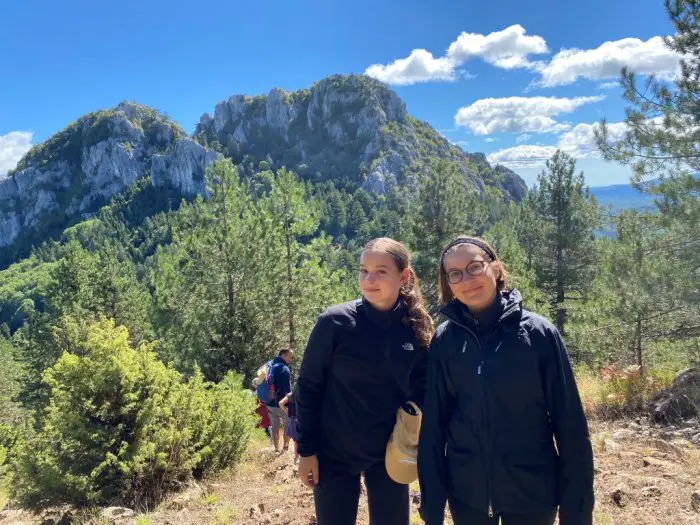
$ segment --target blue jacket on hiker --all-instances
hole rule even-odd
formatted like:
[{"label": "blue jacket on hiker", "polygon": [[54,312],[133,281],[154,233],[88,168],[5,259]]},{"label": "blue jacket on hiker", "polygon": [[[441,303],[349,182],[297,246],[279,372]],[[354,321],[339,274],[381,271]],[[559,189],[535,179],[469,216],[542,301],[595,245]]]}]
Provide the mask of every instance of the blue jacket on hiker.
[{"label": "blue jacket on hiker", "polygon": [[429,350],[429,383],[419,442],[418,470],[422,496],[421,514],[427,525],[442,525],[447,498],[495,515],[504,512],[525,514],[559,507],[560,525],[588,525],[592,524],[593,494],[593,457],[587,424],[569,360],[559,332],[549,321],[522,308],[520,293],[513,291],[502,292],[486,316],[474,317],[464,305],[455,300],[444,307],[441,312],[448,320],[438,327]]},{"label": "blue jacket on hiker", "polygon": [[272,383],[275,388],[275,400],[265,403],[269,406],[277,407],[282,399],[291,392],[291,373],[289,367],[282,357],[277,356],[272,360],[270,368],[270,374],[272,378]]}]

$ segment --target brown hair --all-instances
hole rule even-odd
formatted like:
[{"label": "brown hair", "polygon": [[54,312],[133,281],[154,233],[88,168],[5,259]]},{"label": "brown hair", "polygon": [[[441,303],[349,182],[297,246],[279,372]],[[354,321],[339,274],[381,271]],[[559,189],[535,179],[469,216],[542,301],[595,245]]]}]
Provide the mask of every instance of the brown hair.
[{"label": "brown hair", "polygon": [[448,254],[456,250],[463,244],[471,244],[477,246],[489,260],[500,262],[500,275],[496,278],[497,292],[507,288],[509,277],[504,264],[491,244],[479,237],[475,237],[464,235],[460,235],[447,245],[443,251],[438,264],[437,274],[439,297],[441,303],[446,304],[454,299],[445,270],[443,265],[444,257]]},{"label": "brown hair", "polygon": [[278,353],[278,357],[282,357],[288,354],[294,355],[294,351],[289,347],[285,347],[281,349],[280,349]]},{"label": "brown hair", "polygon": [[399,295],[405,301],[408,308],[409,321],[420,344],[426,348],[428,347],[433,333],[433,321],[425,306],[418,279],[411,265],[410,254],[408,250],[402,243],[387,237],[372,239],[364,246],[363,251],[376,251],[385,253],[391,256],[397,268],[402,273],[407,267],[410,275],[406,283],[401,287]]}]

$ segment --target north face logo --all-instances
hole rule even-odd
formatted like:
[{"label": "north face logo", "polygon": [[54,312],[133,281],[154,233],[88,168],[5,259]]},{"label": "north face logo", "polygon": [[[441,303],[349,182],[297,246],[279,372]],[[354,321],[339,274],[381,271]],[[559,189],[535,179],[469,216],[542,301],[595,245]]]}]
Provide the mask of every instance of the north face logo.
[{"label": "north face logo", "polygon": [[402,345],[402,348],[407,351],[413,351],[414,349],[414,348],[412,344],[407,342]]}]

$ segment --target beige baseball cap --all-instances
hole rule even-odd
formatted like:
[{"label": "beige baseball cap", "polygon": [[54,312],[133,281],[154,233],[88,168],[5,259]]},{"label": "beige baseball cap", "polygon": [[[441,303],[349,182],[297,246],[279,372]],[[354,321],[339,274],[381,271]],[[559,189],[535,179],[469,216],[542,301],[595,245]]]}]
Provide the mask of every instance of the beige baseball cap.
[{"label": "beige baseball cap", "polygon": [[412,402],[408,402],[414,409],[417,415],[412,415],[402,408],[398,410],[396,423],[386,449],[385,462],[386,469],[391,479],[398,483],[409,484],[417,479],[417,462],[418,442],[422,417],[422,413],[416,404]]}]

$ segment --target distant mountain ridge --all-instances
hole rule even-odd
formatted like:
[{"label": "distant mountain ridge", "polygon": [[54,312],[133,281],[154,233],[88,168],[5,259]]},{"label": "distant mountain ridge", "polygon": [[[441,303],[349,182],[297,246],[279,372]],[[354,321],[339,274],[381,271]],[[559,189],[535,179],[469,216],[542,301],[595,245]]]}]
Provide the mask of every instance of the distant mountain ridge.
[{"label": "distant mountain ridge", "polygon": [[630,184],[618,184],[609,186],[593,187],[590,188],[591,194],[595,196],[601,206],[605,207],[609,206],[616,210],[632,209],[643,210],[649,210],[654,208],[654,196],[649,194],[643,193]]},{"label": "distant mountain ridge", "polygon": [[173,195],[169,202],[203,193],[205,167],[222,154],[243,167],[243,174],[253,174],[263,163],[272,169],[285,166],[297,172],[301,178],[312,182],[331,181],[337,187],[352,192],[359,188],[381,195],[396,185],[408,195],[416,196],[421,175],[429,170],[431,158],[447,159],[459,165],[466,183],[481,194],[487,186],[498,188],[506,201],[521,201],[528,188],[518,175],[503,166],[491,167],[482,153],[468,154],[445,139],[429,125],[409,115],[403,101],[382,82],[360,75],[334,75],[293,93],[274,88],[267,96],[234,96],[216,105],[213,116],[205,113],[190,138],[179,125],[152,108],[128,101],[109,109],[87,114],[44,142],[33,147],[0,184],[0,266],[27,254],[30,248],[59,235],[66,228],[94,214],[114,196],[137,184],[148,188],[150,201],[158,200],[160,194]]}]

